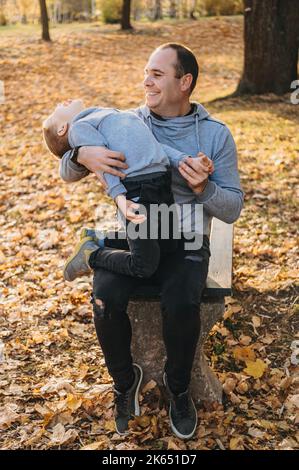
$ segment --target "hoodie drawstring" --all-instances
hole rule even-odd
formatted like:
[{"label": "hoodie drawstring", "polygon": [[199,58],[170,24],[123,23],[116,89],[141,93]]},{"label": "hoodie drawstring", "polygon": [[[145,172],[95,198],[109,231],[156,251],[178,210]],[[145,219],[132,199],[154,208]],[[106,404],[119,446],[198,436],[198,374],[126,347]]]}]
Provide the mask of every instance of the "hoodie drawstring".
[{"label": "hoodie drawstring", "polygon": [[196,128],[196,138],[198,150],[198,152],[200,152],[200,148],[199,135],[199,118],[198,113],[195,114]]},{"label": "hoodie drawstring", "polygon": [[[195,117],[195,121],[196,137],[196,141],[198,153],[200,152],[200,148],[199,129],[199,115],[197,111],[194,115]],[[152,132],[154,135],[153,128],[152,116],[149,114],[147,117],[148,122],[148,126],[149,128]]]}]

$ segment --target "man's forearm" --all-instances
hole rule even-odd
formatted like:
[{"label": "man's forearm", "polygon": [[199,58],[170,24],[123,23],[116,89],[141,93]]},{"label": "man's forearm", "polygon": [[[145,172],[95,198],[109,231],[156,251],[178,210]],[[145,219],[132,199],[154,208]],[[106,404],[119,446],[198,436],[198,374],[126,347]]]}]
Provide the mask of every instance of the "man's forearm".
[{"label": "man's forearm", "polygon": [[205,188],[201,194],[197,194],[197,202],[203,204],[205,210],[211,215],[229,224],[234,223],[239,217],[243,206],[244,196],[242,191],[237,188],[222,188],[214,182],[208,181]]},{"label": "man's forearm", "polygon": [[64,181],[69,182],[74,182],[78,181],[83,178],[89,174],[89,170],[83,166],[79,165],[78,165],[70,160],[71,155],[71,151],[68,151],[62,158],[60,164],[60,176]]}]

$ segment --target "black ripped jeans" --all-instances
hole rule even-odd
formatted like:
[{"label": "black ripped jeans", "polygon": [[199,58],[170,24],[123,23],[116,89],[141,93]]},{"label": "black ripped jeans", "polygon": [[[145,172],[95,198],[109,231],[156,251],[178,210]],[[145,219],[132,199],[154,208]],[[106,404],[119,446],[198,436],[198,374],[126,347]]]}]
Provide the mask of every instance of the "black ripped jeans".
[{"label": "black ripped jeans", "polygon": [[[210,254],[208,237],[204,235],[202,248],[193,251],[185,250],[184,239],[178,241],[178,247],[175,253],[170,255],[162,255],[158,268],[150,279],[136,278],[110,272],[104,269],[93,266],[94,270],[93,294],[94,320],[98,339],[103,352],[108,370],[113,379],[117,389],[124,391],[130,387],[134,379],[130,346],[132,333],[130,320],[127,314],[127,308],[130,296],[137,287],[144,284],[158,284],[161,290],[162,332],[167,354],[165,368],[171,390],[176,394],[185,391],[189,385],[194,357],[200,331],[199,303],[206,282]],[[105,246],[125,248],[125,240],[111,240],[105,239]],[[103,305],[96,305],[97,298]]]},{"label": "black ripped jeans", "polygon": [[[119,245],[113,247],[107,246],[96,251],[91,256],[89,262],[90,266],[95,269],[103,268],[115,273],[141,278],[149,278],[156,270],[159,264],[161,255],[168,253],[176,252],[178,239],[173,239],[174,227],[177,232],[178,228],[177,214],[174,206],[172,211],[162,213],[158,208],[162,203],[165,209],[175,204],[174,202],[171,186],[171,173],[168,171],[163,173],[155,173],[143,175],[139,177],[125,179],[123,183],[127,190],[126,199],[131,201],[138,197],[138,204],[142,204],[145,211],[147,219],[142,224],[136,225],[126,220],[127,236],[127,247],[124,249]],[[162,228],[164,227],[165,232],[163,237]]]}]

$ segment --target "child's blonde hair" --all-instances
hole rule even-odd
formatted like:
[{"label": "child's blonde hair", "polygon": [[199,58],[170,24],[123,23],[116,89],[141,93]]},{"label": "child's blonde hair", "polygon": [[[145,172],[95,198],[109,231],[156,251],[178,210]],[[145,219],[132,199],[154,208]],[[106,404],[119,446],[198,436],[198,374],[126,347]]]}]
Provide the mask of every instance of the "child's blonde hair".
[{"label": "child's blonde hair", "polygon": [[46,120],[43,124],[43,133],[44,141],[47,147],[51,153],[60,158],[64,155],[64,153],[71,149],[70,145],[69,145],[67,133],[63,136],[59,136],[57,133],[57,127],[53,124],[48,124]]}]

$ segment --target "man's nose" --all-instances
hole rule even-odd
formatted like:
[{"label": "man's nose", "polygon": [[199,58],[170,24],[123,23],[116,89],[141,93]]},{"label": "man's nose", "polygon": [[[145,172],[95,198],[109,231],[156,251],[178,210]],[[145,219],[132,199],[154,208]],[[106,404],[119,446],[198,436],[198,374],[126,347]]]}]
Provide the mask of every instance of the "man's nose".
[{"label": "man's nose", "polygon": [[149,76],[145,76],[143,82],[144,86],[147,87],[152,85],[153,83],[152,78]]}]

